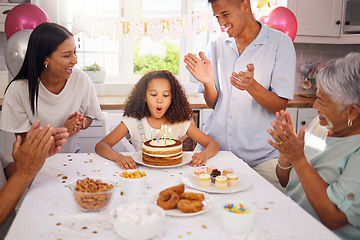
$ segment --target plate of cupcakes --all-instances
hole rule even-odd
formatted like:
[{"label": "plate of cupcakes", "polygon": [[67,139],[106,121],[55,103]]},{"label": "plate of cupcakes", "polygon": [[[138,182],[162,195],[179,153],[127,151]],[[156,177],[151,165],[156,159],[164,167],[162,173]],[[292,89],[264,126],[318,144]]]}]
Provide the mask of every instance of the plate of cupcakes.
[{"label": "plate of cupcakes", "polygon": [[211,167],[202,167],[196,168],[192,171],[185,173],[181,180],[186,186],[201,191],[212,193],[233,193],[245,190],[250,187],[252,183],[249,177],[245,174],[235,173],[232,168],[228,168],[221,170],[215,167],[209,166]]}]

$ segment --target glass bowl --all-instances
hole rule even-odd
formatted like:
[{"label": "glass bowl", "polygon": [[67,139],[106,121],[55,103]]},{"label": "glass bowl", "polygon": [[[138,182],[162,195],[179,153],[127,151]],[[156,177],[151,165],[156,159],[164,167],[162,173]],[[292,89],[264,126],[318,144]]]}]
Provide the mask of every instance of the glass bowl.
[{"label": "glass bowl", "polygon": [[[116,185],[114,182],[107,180],[103,180],[99,179],[95,180],[90,179],[87,181],[92,181],[92,183],[87,184],[86,188],[80,188],[76,186],[78,181],[85,181],[86,179],[78,180],[71,183],[69,187],[73,194],[74,199],[78,207],[82,210],[86,212],[92,212],[104,210],[109,204],[112,198],[112,196],[116,189]],[[97,189],[98,186],[101,186],[101,190],[95,191],[89,189]],[[111,190],[106,186],[112,186]]]}]

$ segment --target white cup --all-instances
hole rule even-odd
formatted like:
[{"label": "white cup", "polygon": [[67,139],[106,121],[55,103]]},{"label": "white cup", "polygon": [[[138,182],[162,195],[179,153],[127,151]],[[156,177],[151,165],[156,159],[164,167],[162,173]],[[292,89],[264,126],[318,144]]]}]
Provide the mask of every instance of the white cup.
[{"label": "white cup", "polygon": [[[129,197],[138,197],[144,195],[146,187],[147,175],[148,175],[145,171],[146,175],[146,176],[139,178],[125,178],[120,176],[119,183],[119,187],[120,193],[122,196]],[[129,173],[131,172],[135,172],[137,170],[127,170],[125,171]],[[122,174],[121,172],[120,175]]]},{"label": "white cup", "polygon": [[[255,210],[253,206],[247,202],[243,202],[239,201],[233,202],[227,201],[222,204],[221,207],[220,212],[221,210],[220,218],[221,226],[224,232],[229,233],[227,234],[241,235],[245,235],[251,231],[254,223],[255,214]],[[240,203],[241,203],[248,212],[242,213],[238,213],[227,211],[224,207],[225,205],[232,204],[238,207]]]}]

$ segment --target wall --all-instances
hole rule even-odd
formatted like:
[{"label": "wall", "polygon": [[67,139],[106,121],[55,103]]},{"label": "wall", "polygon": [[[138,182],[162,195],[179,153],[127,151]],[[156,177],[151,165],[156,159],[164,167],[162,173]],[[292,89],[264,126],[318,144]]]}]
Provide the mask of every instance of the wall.
[{"label": "wall", "polygon": [[312,44],[298,43],[294,43],[295,48],[296,52],[296,73],[295,94],[315,94],[316,90],[313,88],[306,90],[303,89],[301,85],[304,79],[302,74],[299,70],[301,65],[307,62],[308,63],[325,63],[330,59],[343,57],[350,52],[360,52],[360,44]]},{"label": "wall", "polygon": [[[316,63],[320,62],[324,63],[329,60],[335,58],[343,57],[348,53],[353,51],[360,52],[360,44],[314,44],[294,43],[295,48],[296,52],[296,73],[295,94],[315,94],[315,89],[304,90],[301,85],[303,81],[303,74],[299,70],[301,65],[306,62],[310,63],[311,62]],[[1,32],[0,35],[0,70],[6,70],[6,66],[4,58],[4,51],[6,40],[5,33]]]},{"label": "wall", "polygon": [[0,32],[0,71],[3,70],[7,70],[5,62],[4,55],[5,49],[6,37],[4,32]]}]

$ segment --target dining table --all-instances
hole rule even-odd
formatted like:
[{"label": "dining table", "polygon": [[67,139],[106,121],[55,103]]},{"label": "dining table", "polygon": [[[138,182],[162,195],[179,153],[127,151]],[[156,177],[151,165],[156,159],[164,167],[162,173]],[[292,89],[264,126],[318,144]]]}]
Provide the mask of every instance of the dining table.
[{"label": "dining table", "polygon": [[[63,240],[70,239],[120,239],[115,230],[112,221],[112,214],[120,205],[135,201],[155,204],[153,200],[161,190],[185,182],[186,191],[190,191],[195,187],[191,185],[194,168],[186,162],[175,166],[162,167],[150,166],[141,162],[141,152],[127,152],[122,154],[132,156],[137,163],[138,169],[147,173],[146,188],[144,194],[136,197],[128,197],[122,193],[121,188],[117,187],[109,204],[105,210],[97,212],[85,212],[78,208],[73,198],[69,185],[74,181],[88,177],[94,179],[106,179],[118,183],[122,170],[117,164],[94,153],[77,153],[72,154],[60,153],[48,158],[45,163],[32,182],[9,231],[5,240],[36,239]],[[240,239],[273,239],[279,240],[300,239],[339,239],[333,232],[328,229],[320,222],[309,214],[290,198],[276,188],[230,151],[221,151],[206,162],[206,166],[214,166],[219,169],[232,168],[239,177],[239,188],[234,191],[202,191],[212,198],[206,207],[206,211],[202,211],[197,214],[190,214],[166,215],[160,231],[153,239],[239,239],[237,235],[232,235],[224,232],[221,226],[219,215],[224,203],[234,201],[251,203],[254,208],[255,220],[251,231]],[[184,159],[189,159],[195,152],[184,152]]]}]

